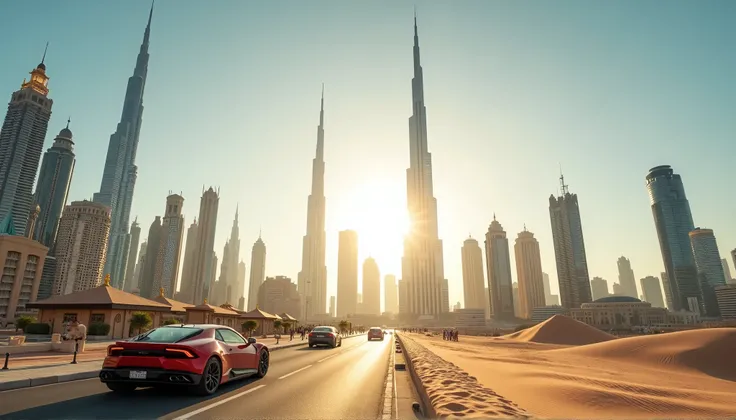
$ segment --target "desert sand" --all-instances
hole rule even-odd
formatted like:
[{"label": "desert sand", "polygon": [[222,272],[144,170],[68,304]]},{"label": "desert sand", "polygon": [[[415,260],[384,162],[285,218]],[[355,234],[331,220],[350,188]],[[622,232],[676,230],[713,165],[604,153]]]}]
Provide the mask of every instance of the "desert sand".
[{"label": "desert sand", "polygon": [[[736,328],[707,329],[625,338],[618,338],[567,317],[558,315],[534,327],[502,337],[461,337],[459,342],[448,342],[436,337],[408,334],[418,347],[423,346],[448,363],[464,371],[483,388],[534,417],[595,419],[628,418],[736,418]],[[434,400],[440,400],[439,394],[448,396],[462,388],[453,385],[435,391]],[[484,415],[470,414],[466,417],[489,417],[491,413]],[[457,403],[459,397],[449,397]],[[425,374],[431,374],[431,365]]]}]

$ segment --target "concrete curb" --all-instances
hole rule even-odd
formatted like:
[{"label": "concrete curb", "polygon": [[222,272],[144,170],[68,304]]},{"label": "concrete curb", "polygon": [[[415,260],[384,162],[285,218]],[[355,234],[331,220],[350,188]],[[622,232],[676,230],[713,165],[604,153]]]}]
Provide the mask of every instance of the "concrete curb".
[{"label": "concrete curb", "polygon": [[[34,378],[29,378],[4,382],[0,381],[0,392],[4,391],[66,382],[80,380],[97,378],[101,369],[97,368],[93,370],[57,375],[41,376]],[[282,344],[277,347],[268,349],[272,352],[283,349],[304,346],[308,344],[308,340],[300,341],[296,343]],[[16,369],[21,370],[37,369],[62,366],[66,366],[69,364],[55,364],[57,365],[38,366]],[[86,361],[79,364],[96,362],[94,361]],[[103,358],[98,361],[102,362]],[[356,336],[346,337],[349,338]]]},{"label": "concrete curb", "polygon": [[401,345],[407,369],[410,375],[410,377],[420,399],[423,410],[424,418],[432,419],[437,418],[437,416],[426,389],[417,374],[412,363],[411,354],[407,353],[407,348],[404,346],[400,335],[396,335],[397,339]]},{"label": "concrete curb", "polygon": [[384,392],[382,415],[381,420],[392,420],[394,417],[394,406],[396,402],[394,397],[395,395],[395,376],[394,372],[395,352],[394,336],[393,334],[389,344],[390,350],[390,354],[387,375]]}]

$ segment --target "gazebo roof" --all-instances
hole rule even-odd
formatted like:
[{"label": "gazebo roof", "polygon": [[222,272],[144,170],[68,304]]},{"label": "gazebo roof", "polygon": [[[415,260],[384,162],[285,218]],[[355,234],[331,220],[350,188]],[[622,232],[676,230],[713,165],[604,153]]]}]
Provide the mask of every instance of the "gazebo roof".
[{"label": "gazebo roof", "polygon": [[287,313],[283,313],[278,315],[283,319],[281,320],[290,321],[296,321],[298,320]]},{"label": "gazebo roof", "polygon": [[239,313],[235,311],[217,306],[212,305],[208,304],[206,298],[201,305],[187,307],[185,310],[190,311],[201,311],[212,312],[216,314],[223,315],[237,316]]},{"label": "gazebo roof", "polygon": [[241,314],[245,313],[229,303],[225,303],[225,304],[220,305],[220,308],[222,308]]},{"label": "gazebo roof", "polygon": [[171,306],[156,301],[147,299],[115,288],[110,285],[110,276],[108,274],[103,285],[93,288],[65,295],[57,295],[35,302],[25,305],[30,308],[37,308],[41,309],[58,307],[63,308],[76,308],[95,307],[124,308],[159,311],[167,311],[171,310]]},{"label": "gazebo roof", "polygon": [[170,307],[172,312],[179,312],[181,313],[186,312],[186,308],[195,306],[190,304],[171,299],[164,296],[164,289],[161,287],[159,295],[152,300],[161,303]]},{"label": "gazebo roof", "polygon": [[242,317],[248,319],[270,319],[275,320],[281,318],[277,315],[271,314],[263,311],[257,306],[255,309],[248,312],[242,314]]}]

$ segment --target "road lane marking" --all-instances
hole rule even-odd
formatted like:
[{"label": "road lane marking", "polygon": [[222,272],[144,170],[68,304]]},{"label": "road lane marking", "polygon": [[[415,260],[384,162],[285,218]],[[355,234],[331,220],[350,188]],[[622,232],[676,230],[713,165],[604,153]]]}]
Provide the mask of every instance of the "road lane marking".
[{"label": "road lane marking", "polygon": [[349,347],[341,349],[342,350],[338,352],[317,361],[317,363],[320,363],[327,360],[332,358],[346,353],[365,344],[366,343],[360,343],[362,344],[353,345]]},{"label": "road lane marking", "polygon": [[287,374],[282,376],[278,378],[279,380],[284,379],[295,374],[307,369],[313,366],[314,365],[309,365],[304,367]]},{"label": "road lane marking", "polygon": [[329,356],[317,361],[317,363],[320,363],[324,361],[332,358],[344,353],[344,352],[348,350],[345,350],[345,351],[331,355],[332,356]]},{"label": "road lane marking", "polygon": [[177,417],[172,420],[185,420],[190,418],[196,415],[226,403],[255,391],[262,388],[267,385],[259,385],[249,389],[237,394],[205,406],[199,409],[198,409]]}]

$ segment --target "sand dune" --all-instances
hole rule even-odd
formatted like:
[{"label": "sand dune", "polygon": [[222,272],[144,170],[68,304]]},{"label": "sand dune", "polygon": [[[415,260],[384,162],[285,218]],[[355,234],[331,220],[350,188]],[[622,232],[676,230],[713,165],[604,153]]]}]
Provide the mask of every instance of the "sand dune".
[{"label": "sand dune", "polygon": [[502,337],[525,342],[529,342],[564,345],[584,345],[609,341],[617,338],[594,327],[593,327],[563,315],[556,315],[543,322],[521,331]]},{"label": "sand dune", "polygon": [[[504,337],[461,337],[458,343],[412,334],[408,335],[417,343],[438,356],[440,361],[425,356],[431,366],[446,364],[460,369],[476,378],[481,386],[510,401],[534,417],[551,418],[606,419],[736,418],[736,365],[733,358],[736,347],[736,328],[691,330],[683,332],[614,339],[606,333],[587,331],[570,318],[558,317],[553,321]],[[458,385],[448,384],[442,392],[442,379],[438,379],[434,393],[463,406],[461,395],[452,395]],[[477,410],[455,416],[483,417]],[[579,343],[594,340],[599,342],[587,345]],[[572,342],[567,346],[549,343]]]},{"label": "sand dune", "polygon": [[[599,358],[614,359],[631,363],[666,369],[674,369],[701,372],[714,377],[731,381],[736,381],[736,362],[733,357],[736,353],[736,328],[718,328],[693,330],[662,334],[633,337],[578,347],[562,349],[553,351],[574,355]],[[736,395],[734,399],[736,405]]]}]

